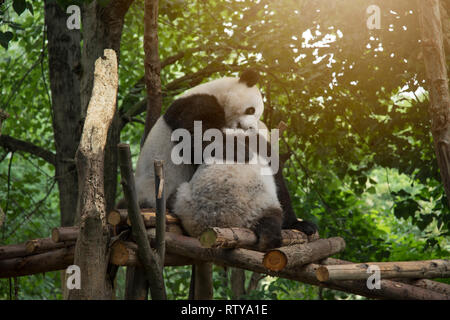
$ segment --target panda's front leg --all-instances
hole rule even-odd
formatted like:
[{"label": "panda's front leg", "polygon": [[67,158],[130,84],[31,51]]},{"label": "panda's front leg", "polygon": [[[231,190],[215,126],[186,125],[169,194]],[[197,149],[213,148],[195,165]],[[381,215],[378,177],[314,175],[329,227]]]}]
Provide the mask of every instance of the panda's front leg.
[{"label": "panda's front leg", "polygon": [[257,246],[260,251],[266,251],[269,249],[280,247],[282,243],[281,229],[283,212],[280,208],[267,208],[269,209],[264,209],[262,217],[259,218],[256,223],[252,229],[257,236],[258,240]]}]

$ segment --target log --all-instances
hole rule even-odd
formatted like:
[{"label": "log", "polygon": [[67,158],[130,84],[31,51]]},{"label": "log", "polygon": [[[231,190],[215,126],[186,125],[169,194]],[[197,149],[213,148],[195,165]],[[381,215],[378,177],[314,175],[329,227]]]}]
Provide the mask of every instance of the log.
[{"label": "log", "polygon": [[270,250],[264,255],[263,265],[268,269],[274,271],[280,271],[286,268],[291,268],[300,266],[320,260],[344,250],[345,248],[345,241],[340,236],[327,239],[320,239],[309,243],[293,245]]},{"label": "log", "polygon": [[433,281],[426,279],[403,279],[400,281],[402,281],[408,284],[436,292],[447,296],[450,297],[450,285],[445,283],[434,281]]},{"label": "log", "polygon": [[0,260],[0,278],[7,278],[55,271],[64,269],[73,264],[74,256],[74,245],[71,246],[25,257]]},{"label": "log", "polygon": [[[214,227],[203,232],[199,238],[200,243],[207,248],[238,248],[257,249],[257,237],[252,230],[241,228],[224,228]],[[285,246],[297,244],[302,244],[308,242],[308,238],[307,235],[297,230],[282,230],[282,246]]]},{"label": "log", "polygon": [[[76,225],[72,227],[57,227],[52,230],[52,235],[51,239],[56,243],[63,242],[67,242],[76,241],[78,237],[79,233],[79,229]],[[180,234],[184,234],[181,228],[178,224],[172,223],[166,225],[166,231],[175,233]],[[2,257],[2,252],[1,254],[2,247],[0,247],[0,257]],[[17,249],[9,249],[8,247],[7,251],[14,250],[19,250]],[[115,236],[112,232],[111,236]],[[22,254],[18,255],[22,257]],[[113,232],[115,230],[110,230]]]},{"label": "log", "polygon": [[[145,227],[148,228],[156,227],[156,211],[153,209],[142,209],[141,212],[144,222]],[[180,220],[176,217],[171,214],[166,210],[166,224],[181,224]],[[128,217],[127,219],[127,225],[131,226],[131,223]]]},{"label": "log", "polygon": [[127,223],[128,214],[126,209],[114,209],[107,214],[107,223],[113,226],[123,225]]},{"label": "log", "polygon": [[[119,266],[135,266],[142,267],[142,264],[139,259],[137,255],[137,246],[135,243],[121,240],[117,240],[111,247],[110,263]],[[177,255],[166,253],[164,260],[165,262],[165,266],[180,266],[189,265],[195,262],[192,259]]]},{"label": "log", "polygon": [[79,233],[79,227],[77,226],[72,226],[70,227],[61,227],[53,228],[52,231],[52,235],[51,237],[54,242],[59,243],[57,242],[72,241],[76,241],[78,237]]},{"label": "log", "polygon": [[[315,272],[320,265],[314,264],[310,264],[299,267],[286,268],[279,272],[272,271],[265,268],[262,263],[264,253],[240,248],[231,250],[227,249],[212,249],[202,247],[198,239],[170,233],[166,233],[166,248],[167,252],[176,254],[191,258],[196,260],[212,262],[216,264],[244,269],[273,276],[285,278],[310,284],[351,293],[371,298],[386,299],[411,299],[434,300],[441,300],[450,299],[450,297],[443,294],[404,283],[387,280],[381,280],[381,289],[371,290],[367,288],[366,281],[354,280],[319,282],[315,276]],[[155,234],[155,230],[149,229],[147,232],[150,238],[154,238]],[[329,261],[334,264],[340,260],[328,258],[324,261]]]},{"label": "log", "polygon": [[130,147],[126,144],[118,144],[119,163],[122,179],[121,183],[123,188],[125,198],[127,202],[128,213],[132,226],[132,233],[138,245],[138,255],[143,266],[149,285],[151,295],[154,300],[166,300],[166,293],[163,275],[163,266],[157,254],[152,249],[149,242],[143,220],[142,220],[138,203],[132,167]]},{"label": "log", "polygon": [[34,254],[41,253],[49,251],[74,245],[74,241],[67,242],[63,243],[56,243],[50,238],[42,238],[38,239],[30,240],[24,243],[20,244],[15,244],[0,246],[0,260],[15,258],[22,258]]},{"label": "log", "polygon": [[[109,224],[113,226],[122,225],[126,225],[131,226],[131,223],[128,217],[127,209],[116,209],[108,213],[107,220]],[[156,227],[156,214],[155,209],[141,209],[141,214],[144,221],[144,224],[146,228]],[[166,210],[166,224],[180,224],[180,220],[171,214]]]},{"label": "log", "polygon": [[27,256],[26,247],[24,243],[22,244],[12,244],[8,245],[0,246],[0,260],[8,259],[13,258]]},{"label": "log", "polygon": [[393,262],[370,262],[354,264],[336,265],[329,265],[319,267],[316,272],[316,276],[319,281],[338,280],[353,280],[366,279],[372,274],[367,272],[369,266],[376,266],[380,268],[380,276],[382,279],[405,278],[423,278],[427,279],[434,278],[441,278],[450,277],[450,260],[429,260],[425,261],[415,261]]}]

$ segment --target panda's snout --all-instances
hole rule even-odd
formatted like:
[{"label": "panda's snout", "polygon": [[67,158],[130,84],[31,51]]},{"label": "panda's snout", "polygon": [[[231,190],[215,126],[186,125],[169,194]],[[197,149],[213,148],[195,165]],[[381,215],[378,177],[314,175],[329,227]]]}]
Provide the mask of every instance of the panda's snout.
[{"label": "panda's snout", "polygon": [[245,126],[240,122],[238,122],[237,127],[239,129],[249,130],[253,130],[257,128],[253,125],[245,125]]}]

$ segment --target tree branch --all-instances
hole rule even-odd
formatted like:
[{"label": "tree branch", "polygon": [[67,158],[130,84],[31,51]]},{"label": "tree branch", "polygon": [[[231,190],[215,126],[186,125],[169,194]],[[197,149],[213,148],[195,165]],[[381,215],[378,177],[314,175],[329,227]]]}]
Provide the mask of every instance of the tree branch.
[{"label": "tree branch", "polygon": [[55,166],[56,162],[56,155],[52,152],[28,142],[11,137],[12,136],[2,135],[0,138],[0,146],[7,150],[14,151],[21,151],[29,153],[44,160],[49,163]]}]

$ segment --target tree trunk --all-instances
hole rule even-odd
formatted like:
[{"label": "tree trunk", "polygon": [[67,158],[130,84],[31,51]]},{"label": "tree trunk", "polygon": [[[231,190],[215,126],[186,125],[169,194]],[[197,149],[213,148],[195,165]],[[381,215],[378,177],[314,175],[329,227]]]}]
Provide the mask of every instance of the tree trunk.
[{"label": "tree trunk", "polygon": [[118,74],[116,53],[108,48],[104,53],[104,57],[99,57],[95,64],[95,75],[92,96],[88,106],[86,119],[80,144],[76,155],[79,183],[79,194],[77,210],[79,211],[80,223],[80,231],[76,244],[74,264],[80,267],[81,273],[81,289],[74,289],[69,292],[69,299],[112,299],[113,293],[111,279],[107,279],[109,233],[109,229],[106,220],[106,202],[104,194],[104,155],[108,130],[115,113],[116,101],[118,86]]},{"label": "tree trunk", "polygon": [[[129,8],[133,0],[121,0],[109,1],[108,6],[100,5],[100,1],[95,0],[88,4],[85,4],[82,10],[83,34],[82,67],[81,90],[81,105],[82,117],[85,118],[87,108],[91,95],[93,84],[94,75],[93,73],[95,61],[103,55],[104,49],[113,49],[116,53],[118,66],[120,55],[120,43],[125,15]],[[106,203],[107,212],[111,211],[114,207],[117,188],[117,145],[120,141],[120,135],[121,121],[116,111],[109,130],[107,144],[105,151],[104,179]]]},{"label": "tree trunk", "polygon": [[75,163],[75,154],[79,144],[82,129],[80,91],[81,58],[80,35],[80,30],[68,30],[66,25],[67,14],[55,0],[45,0],[45,21],[47,29],[49,67],[52,104],[52,120],[56,153],[55,174],[59,191],[59,201],[61,216],[61,226],[72,226],[75,221],[76,206],[78,195],[78,181]]},{"label": "tree trunk", "polygon": [[431,128],[433,136],[435,150],[442,181],[447,197],[450,205],[450,97],[448,87],[448,80],[445,53],[443,43],[442,26],[440,18],[439,0],[417,0],[418,6],[420,12],[419,17],[426,74],[428,88],[430,95],[430,102],[429,111],[431,118]]},{"label": "tree trunk", "polygon": [[141,144],[142,146],[151,129],[161,114],[162,104],[162,93],[160,75],[161,67],[161,63],[159,58],[158,45],[158,0],[145,0],[144,37],[144,46],[145,58],[144,62],[145,70],[145,79],[147,95],[147,108],[145,129]]}]

